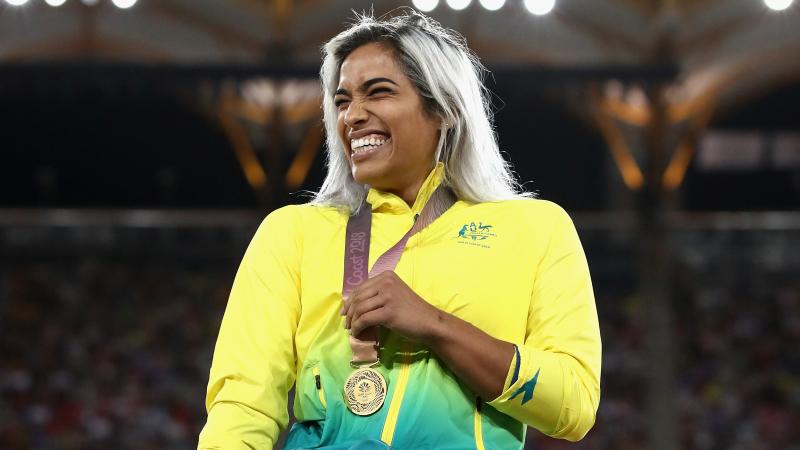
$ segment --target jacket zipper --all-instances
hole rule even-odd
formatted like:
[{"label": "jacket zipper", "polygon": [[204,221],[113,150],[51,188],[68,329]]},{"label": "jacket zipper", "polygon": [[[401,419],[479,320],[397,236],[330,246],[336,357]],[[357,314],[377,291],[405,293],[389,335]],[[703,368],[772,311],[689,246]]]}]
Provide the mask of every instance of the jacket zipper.
[{"label": "jacket zipper", "polygon": [[477,450],[485,450],[482,431],[482,416],[481,411],[482,405],[482,401],[480,397],[477,397],[476,399],[474,411],[474,436]]},{"label": "jacket zipper", "polygon": [[[410,374],[410,367],[412,360],[413,345],[409,343],[404,343],[401,350],[402,356],[397,384],[394,394],[390,403],[381,436],[381,441],[390,446],[391,446],[396,428],[400,409],[408,382]],[[417,243],[413,250],[411,282],[413,287],[414,282],[414,272],[416,252],[418,246],[421,232],[417,234]],[[413,216],[413,223],[416,223],[419,217],[418,213]]]},{"label": "jacket zipper", "polygon": [[323,408],[327,409],[327,403],[325,398],[324,389],[322,386],[320,373],[318,366],[313,366],[312,369],[312,374],[314,375],[316,388],[319,398]]},{"label": "jacket zipper", "polygon": [[407,385],[410,373],[411,355],[412,349],[411,344],[407,343],[403,345],[402,354],[402,360],[400,364],[400,371],[396,387],[389,408],[380,439],[386,444],[391,446],[398,419],[399,412]]}]

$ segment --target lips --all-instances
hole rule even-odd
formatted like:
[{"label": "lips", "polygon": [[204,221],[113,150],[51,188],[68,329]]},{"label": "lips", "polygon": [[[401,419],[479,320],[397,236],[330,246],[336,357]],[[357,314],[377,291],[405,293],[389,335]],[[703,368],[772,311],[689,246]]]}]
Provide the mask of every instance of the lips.
[{"label": "lips", "polygon": [[380,146],[384,144],[390,140],[390,138],[384,135],[380,134],[370,134],[363,137],[355,139],[351,139],[350,146],[352,152],[355,153],[365,150],[369,149],[371,147]]},{"label": "lips", "polygon": [[379,138],[364,138],[356,140],[356,144],[352,147],[351,159],[354,163],[362,161],[371,157],[371,156],[388,148],[392,138],[387,138],[382,136]]},{"label": "lips", "polygon": [[387,137],[390,137],[390,134],[382,130],[378,129],[361,129],[357,131],[354,130],[349,133],[348,137],[350,140],[362,138],[374,134],[379,135]]},{"label": "lips", "polygon": [[352,131],[347,135],[350,138],[349,143],[350,156],[353,163],[365,160],[374,154],[388,148],[392,140],[390,134],[380,129],[368,128],[357,130]]}]

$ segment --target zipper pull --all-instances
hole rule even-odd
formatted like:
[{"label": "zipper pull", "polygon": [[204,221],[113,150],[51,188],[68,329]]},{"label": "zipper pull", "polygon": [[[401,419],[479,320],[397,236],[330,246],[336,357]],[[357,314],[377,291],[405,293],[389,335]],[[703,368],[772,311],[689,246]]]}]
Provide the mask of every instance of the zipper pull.
[{"label": "zipper pull", "polygon": [[413,221],[414,219],[414,223],[416,223],[417,219],[419,218],[419,214],[415,214]]},{"label": "zipper pull", "polygon": [[315,382],[316,388],[317,390],[321,390],[321,382],[320,375],[315,375]]}]

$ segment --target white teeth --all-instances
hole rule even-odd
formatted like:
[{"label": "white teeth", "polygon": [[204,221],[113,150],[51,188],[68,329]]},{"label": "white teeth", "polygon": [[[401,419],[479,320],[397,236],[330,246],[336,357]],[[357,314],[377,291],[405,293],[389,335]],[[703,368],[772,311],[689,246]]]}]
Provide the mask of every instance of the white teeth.
[{"label": "white teeth", "polygon": [[371,135],[371,137],[367,137],[356,139],[351,140],[351,148],[354,153],[360,153],[368,150],[373,147],[382,145],[391,139],[380,136],[376,137]]}]

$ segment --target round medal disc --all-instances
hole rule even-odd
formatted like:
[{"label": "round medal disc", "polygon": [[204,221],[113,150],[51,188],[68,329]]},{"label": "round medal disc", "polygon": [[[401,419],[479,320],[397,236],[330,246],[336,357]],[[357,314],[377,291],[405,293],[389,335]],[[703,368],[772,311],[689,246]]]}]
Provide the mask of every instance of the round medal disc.
[{"label": "round medal disc", "polygon": [[374,369],[368,368],[360,368],[351,374],[345,382],[344,390],[348,409],[356,415],[365,416],[373,414],[381,408],[385,400],[387,391],[387,384],[382,374]]}]

